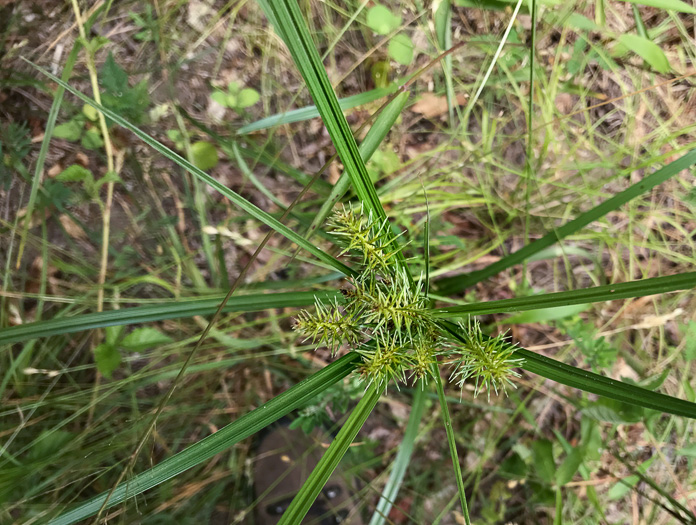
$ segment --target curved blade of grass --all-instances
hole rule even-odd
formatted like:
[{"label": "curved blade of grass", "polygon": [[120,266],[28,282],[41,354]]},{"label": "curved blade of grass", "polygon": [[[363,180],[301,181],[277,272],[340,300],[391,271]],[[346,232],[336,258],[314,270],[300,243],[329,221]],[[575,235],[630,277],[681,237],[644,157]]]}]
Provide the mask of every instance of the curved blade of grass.
[{"label": "curved blade of grass", "polygon": [[696,287],[696,272],[687,273],[595,287],[570,291],[552,293],[535,296],[508,299],[441,308],[431,309],[430,313],[441,318],[460,317],[464,315],[478,315],[498,313],[515,312],[582,304],[646,296],[688,289]]},{"label": "curved blade of grass", "polygon": [[[516,346],[514,357],[524,359],[520,368],[565,385],[612,399],[670,414],[696,419],[696,403],[691,402],[649,390],[572,366]],[[461,328],[448,321],[439,321],[439,325],[460,341],[465,342],[458,333]]]},{"label": "curved blade of grass", "polygon": [[[263,118],[255,122],[245,125],[238,129],[237,133],[240,135],[246,134],[280,125],[299,122],[319,117],[320,115],[316,106],[312,105]],[[338,99],[339,106],[343,111],[373,102],[393,93],[398,90],[398,85],[393,85],[386,88],[379,88],[347,97]]]},{"label": "curved blade of grass", "polygon": [[691,167],[696,161],[696,149],[690,151],[681,157],[634,184],[625,190],[562,226],[548,233],[539,239],[529,244],[483,269],[464,275],[440,279],[437,283],[438,292],[444,295],[448,295],[458,292],[521,262],[533,255],[581,229],[638,196],[648,191],[667,180],[682,170]]},{"label": "curved blade of grass", "polygon": [[[0,330],[0,345],[22,342],[38,338],[71,333],[110,326],[127,325],[172,319],[214,314],[224,296],[218,296],[213,298],[178,301],[172,301],[165,303],[92,313],[71,317],[57,318],[14,326]],[[315,298],[328,301],[343,297],[338,291],[331,292],[288,292],[268,294],[256,294],[233,296],[222,311],[227,312],[249,312],[275,308],[307,306],[314,304]]]},{"label": "curved blade of grass", "polygon": [[[108,504],[109,508],[146,491],[205,461],[264,428],[313,398],[319,393],[342,379],[354,370],[360,359],[359,354],[351,352],[276,397],[213,434],[194,444],[150,469],[119,485],[110,497]],[[104,493],[63,514],[51,522],[56,525],[67,525],[95,515],[99,510],[108,493]]]},{"label": "curved blade of grass", "polygon": [[[376,220],[386,221],[387,217],[368,174],[354,137],[341,108],[299,8],[295,0],[280,0],[270,1],[264,0],[259,2],[285,42],[297,67],[305,81],[344,167],[348,174],[359,199]],[[407,269],[404,256],[391,230],[387,229],[399,265]]]},{"label": "curved blade of grass", "polygon": [[621,0],[631,3],[655,7],[660,9],[669,10],[692,14],[696,14],[696,8],[680,0]]},{"label": "curved blade of grass", "polygon": [[[59,87],[54,96],[53,100],[45,126],[44,135],[36,163],[29,199],[26,210],[24,224],[20,238],[16,264],[16,268],[19,269],[34,208],[39,188],[41,184],[45,161],[59,111],[62,103],[65,90],[63,87]],[[69,80],[71,74],[77,59],[81,47],[80,40],[76,40],[63,68],[62,77],[65,81]]]},{"label": "curved blade of grass", "polygon": [[[451,21],[452,15],[451,4],[451,0],[442,0],[433,14],[435,29],[439,47],[441,52],[452,47],[452,38]],[[452,78],[452,57],[449,55],[442,60],[442,68],[445,79],[446,93],[450,127],[454,127],[454,90]]]},{"label": "curved blade of grass", "polygon": [[73,88],[44,69],[27,60],[28,63],[52,80],[86,103],[103,113],[107,117],[132,132],[145,143],[222,194],[252,217],[260,221],[310,253],[326,264],[346,275],[356,275],[353,270],[311,243],[269,214],[234,192],[212,177],[204,172],[182,157],[142,131],[132,124],[112,111],[98,104],[93,100]]},{"label": "curved blade of grass", "polygon": [[203,123],[193,118],[184,108],[177,106],[177,109],[185,119],[194,126],[214,139],[217,145],[232,158],[231,146],[235,145],[239,152],[246,158],[253,161],[255,163],[260,162],[270,168],[277,170],[294,179],[302,185],[307,185],[312,181],[312,187],[317,193],[328,194],[332,187],[332,185],[321,179],[315,180],[307,174],[285,163],[278,158],[278,155],[274,155],[263,149],[257,149],[251,141],[245,141],[245,145],[240,144],[232,139],[224,137]]},{"label": "curved blade of grass", "polygon": [[301,488],[279,521],[277,525],[295,525],[300,524],[331,475],[346,452],[379,400],[385,385],[377,387],[373,381],[368,387],[365,393],[319,462]]},{"label": "curved blade of grass", "polygon": [[390,476],[381,495],[374,513],[368,525],[383,525],[392,508],[400,489],[413,452],[415,442],[425,406],[426,395],[423,381],[421,378],[414,388],[414,394],[408,422],[395,459],[392,465]]},{"label": "curved blade of grass", "polygon": [[[395,97],[378,116],[359,147],[359,152],[366,163],[372,156],[393,126],[404,107],[410,95],[407,91]],[[334,186],[327,200],[325,200],[312,222],[306,234],[308,240],[316,230],[325,220],[331,212],[334,206],[343,196],[347,192],[350,185],[350,178],[344,170]]]},{"label": "curved blade of grass", "polygon": [[443,419],[446,431],[447,439],[455,475],[460,502],[466,525],[471,525],[463,480],[454,433],[446,399],[444,393],[444,389],[438,366],[435,363],[432,370],[435,381]]}]

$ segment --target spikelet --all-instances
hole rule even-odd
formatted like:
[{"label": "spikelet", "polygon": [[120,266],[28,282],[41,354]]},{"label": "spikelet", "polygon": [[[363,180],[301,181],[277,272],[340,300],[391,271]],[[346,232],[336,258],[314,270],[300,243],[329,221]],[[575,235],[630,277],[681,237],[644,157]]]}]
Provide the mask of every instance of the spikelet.
[{"label": "spikelet", "polygon": [[467,326],[460,324],[464,341],[454,347],[458,356],[455,362],[455,368],[450,378],[461,388],[469,381],[474,381],[474,396],[485,390],[489,400],[492,389],[497,395],[501,392],[507,394],[506,389],[508,385],[516,388],[511,379],[520,377],[519,373],[513,370],[521,365],[523,359],[514,357],[515,346],[505,340],[505,334],[501,334],[495,337],[489,337],[483,334],[478,321],[469,319]]}]

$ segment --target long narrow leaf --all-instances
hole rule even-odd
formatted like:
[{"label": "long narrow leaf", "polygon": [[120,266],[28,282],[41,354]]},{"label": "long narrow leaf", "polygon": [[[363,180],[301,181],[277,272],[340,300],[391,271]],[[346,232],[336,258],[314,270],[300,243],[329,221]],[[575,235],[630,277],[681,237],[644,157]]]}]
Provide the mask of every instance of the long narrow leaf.
[{"label": "long narrow leaf", "polygon": [[514,356],[524,358],[523,369],[560,383],[592,393],[612,399],[670,414],[696,419],[696,403],[691,402],[648,390],[631,384],[609,378],[565,364],[522,348],[518,348]]},{"label": "long narrow leaf", "polygon": [[415,442],[425,406],[426,396],[422,378],[415,387],[409,418],[405,432],[395,459],[392,465],[392,469],[388,480],[381,495],[369,525],[383,525],[393,506],[400,489],[413,452]]},{"label": "long narrow leaf", "polygon": [[[369,212],[377,219],[386,221],[387,217],[379,199],[375,188],[368,174],[354,137],[340,106],[337,98],[296,1],[292,0],[264,0],[260,3],[285,42],[297,67],[305,81],[339,156],[360,200]],[[392,236],[393,247],[398,261],[405,268],[405,259],[389,228],[387,233]]]},{"label": "long narrow leaf", "polygon": [[345,275],[354,275],[355,273],[352,269],[307,241],[302,237],[270,215],[228,188],[214,178],[207,174],[179,155],[148,135],[114,112],[98,104],[90,98],[76,90],[46,70],[28,61],[34,67],[49,78],[89,105],[101,112],[110,119],[134,133],[137,137],[167,158],[171,160],[219,192],[254,218],[265,224],[310,253],[329,266],[341,272]]},{"label": "long narrow leaf", "polygon": [[338,464],[355,438],[358,432],[376,405],[384,389],[384,385],[378,388],[375,383],[371,383],[362,399],[351,413],[348,419],[319,462],[294,498],[292,502],[279,521],[277,525],[293,525],[300,524]]},{"label": "long narrow leaf", "polygon": [[[43,174],[43,169],[59,111],[62,103],[65,90],[63,87],[59,87],[55,94],[44,129],[44,136],[37,159],[28,203],[26,209],[24,225],[21,235],[17,259],[17,268],[19,268],[22,257],[31,220],[39,188],[41,185]],[[79,39],[76,40],[63,68],[62,76],[63,80],[68,81],[78,57],[79,51],[82,47]]]},{"label": "long narrow leaf", "polygon": [[[522,348],[517,347],[514,357],[524,359],[521,368],[562,384],[612,399],[670,414],[696,419],[696,403],[691,402],[655,392],[627,383],[602,376],[598,374],[575,367],[541,355]],[[439,325],[456,338],[464,343],[464,339],[459,335],[460,328],[449,321],[440,321]]]},{"label": "long narrow leaf", "polygon": [[574,305],[646,296],[688,289],[696,287],[696,272],[653,278],[630,282],[595,287],[570,291],[552,293],[536,296],[508,299],[433,309],[429,312],[441,318],[460,317],[464,315],[478,315],[509,312],[515,312]]},{"label": "long narrow leaf", "polygon": [[456,482],[459,499],[466,525],[471,525],[460,463],[453,429],[443,385],[438,366],[435,363],[432,370],[438,395],[449,448]]},{"label": "long narrow leaf", "polygon": [[[369,160],[391,129],[406,103],[410,94],[405,92],[400,94],[392,100],[380,114],[362,142],[359,147],[360,154],[365,162]],[[334,186],[329,197],[322,205],[312,222],[308,231],[307,238],[309,239],[316,230],[324,221],[330,213],[334,206],[343,196],[348,190],[350,183],[350,178],[346,172],[343,172]]]},{"label": "long narrow leaf", "polygon": [[[279,125],[298,122],[315,118],[320,116],[319,112],[316,107],[312,105],[263,118],[255,122],[245,125],[238,129],[237,133],[241,135],[250,133]],[[399,88],[396,84],[386,88],[379,88],[347,97],[338,100],[340,108],[344,111],[350,109],[372,102],[391,94]]]},{"label": "long narrow leaf", "polygon": [[[313,398],[319,393],[342,379],[355,369],[361,357],[356,353],[349,353],[293,387],[213,434],[192,445],[181,452],[163,461],[154,467],[119,485],[113,493],[107,504],[109,508],[146,491],[191,468],[204,462],[264,428]],[[68,525],[95,515],[103,503],[107,493],[102,494],[63,514],[51,522],[56,525]]]},{"label": "long narrow leaf", "polygon": [[438,293],[445,295],[449,295],[462,290],[498,273],[527,259],[533,255],[581,229],[638,196],[648,191],[667,180],[674,175],[696,163],[696,150],[691,150],[680,158],[667,165],[604,202],[562,226],[548,233],[539,239],[529,244],[483,269],[464,275],[440,279],[437,283]]},{"label": "long narrow leaf", "polygon": [[[38,338],[70,333],[116,325],[127,325],[203,315],[212,315],[218,307],[223,296],[217,296],[213,298],[173,301],[161,304],[143,306],[85,314],[72,317],[56,318],[11,327],[0,330],[0,345],[26,341]],[[296,307],[314,304],[316,297],[324,302],[342,297],[339,292],[285,292],[287,293],[256,294],[233,296],[222,312],[251,312],[273,308]]]}]

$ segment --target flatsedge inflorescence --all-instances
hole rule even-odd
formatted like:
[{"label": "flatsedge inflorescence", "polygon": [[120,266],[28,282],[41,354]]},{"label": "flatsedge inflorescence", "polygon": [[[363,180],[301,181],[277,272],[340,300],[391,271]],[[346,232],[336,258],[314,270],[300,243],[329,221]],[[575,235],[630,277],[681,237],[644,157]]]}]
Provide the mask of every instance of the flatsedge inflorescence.
[{"label": "flatsedge inflorescence", "polygon": [[349,279],[349,286],[342,289],[343,301],[335,300],[325,304],[318,300],[314,312],[302,311],[296,319],[295,330],[313,341],[330,349],[333,355],[345,344],[364,358],[359,370],[367,381],[381,384],[393,381],[397,384],[416,378],[427,381],[437,368],[440,358],[454,367],[450,379],[463,388],[468,381],[473,381],[475,396],[484,391],[505,392],[507,386],[514,386],[510,378],[520,377],[514,370],[522,361],[514,357],[515,348],[501,336],[491,338],[483,334],[477,321],[461,325],[462,335],[458,340],[443,336],[435,318],[429,312],[429,301],[424,291],[424,279],[412,280],[403,266],[399,265],[388,221],[375,220],[371,214],[365,215],[362,209],[342,208],[332,216],[329,226],[343,249],[340,254],[358,258],[361,273]]}]

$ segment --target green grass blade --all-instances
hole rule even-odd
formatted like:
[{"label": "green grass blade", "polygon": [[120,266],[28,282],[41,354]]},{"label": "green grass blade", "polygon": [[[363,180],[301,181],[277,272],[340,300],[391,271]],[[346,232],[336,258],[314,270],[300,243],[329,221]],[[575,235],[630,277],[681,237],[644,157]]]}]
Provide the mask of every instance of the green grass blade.
[{"label": "green grass blade", "polygon": [[369,525],[383,525],[392,508],[400,489],[413,452],[415,442],[425,406],[426,394],[422,378],[415,386],[410,415],[405,432],[391,470],[390,476],[381,495]]},{"label": "green grass blade", "polygon": [[[316,106],[312,105],[263,118],[255,122],[245,125],[238,129],[237,133],[240,135],[246,134],[280,125],[299,122],[319,117],[320,115]],[[396,84],[386,88],[379,88],[340,99],[338,99],[339,106],[343,111],[373,102],[393,93],[399,88]]]},{"label": "green grass blade", "polygon": [[[403,109],[409,97],[409,93],[405,93],[400,94],[392,100],[378,116],[359,147],[360,154],[366,163],[370,159],[390,130]],[[334,206],[343,196],[348,190],[351,182],[349,177],[346,172],[343,172],[334,186],[328,198],[322,205],[316,216],[313,220],[306,236],[309,239],[316,230],[325,220],[331,212]]]},{"label": "green grass blade", "polygon": [[98,104],[93,100],[73,88],[44,69],[28,61],[33,66],[49,78],[89,105],[102,112],[110,119],[132,132],[139,138],[158,152],[213,188],[233,202],[252,217],[265,224],[310,253],[327,265],[341,272],[345,275],[354,275],[355,273],[352,269],[320,249],[264,211],[228,188],[214,178],[207,174],[179,155],[142,131],[112,111]]},{"label": "green grass blade", "polygon": [[655,392],[630,384],[609,378],[565,364],[522,348],[518,348],[514,356],[524,358],[523,369],[560,383],[605,397],[665,413],[696,419],[696,403],[691,402]]},{"label": "green grass blade", "polygon": [[462,474],[451,419],[448,408],[447,401],[445,397],[444,389],[438,366],[434,363],[433,368],[433,373],[444,423],[453,466],[455,472],[455,476],[459,498],[466,525],[471,525]]},{"label": "green grass blade", "polygon": [[[451,0],[442,0],[434,13],[434,22],[436,35],[440,53],[452,47],[452,32],[451,27],[452,13]],[[452,56],[448,55],[441,61],[445,82],[450,127],[454,128],[454,104],[455,100],[452,71]]]},{"label": "green grass blade", "polygon": [[[118,486],[108,501],[107,508],[112,507],[126,500],[144,492],[185,471],[208,460],[214,456],[271,424],[291,411],[312,399],[319,393],[342,379],[355,369],[361,357],[356,353],[349,353],[273,399],[218,431],[144,472]],[[56,525],[68,525],[95,515],[99,510],[107,494],[104,493],[63,514],[51,522]]]},{"label": "green grass blade", "polygon": [[[296,0],[274,0],[260,2],[265,11],[270,14],[269,18],[275,23],[280,35],[284,40],[294,60],[295,64],[305,81],[340,158],[349,176],[358,197],[368,211],[377,219],[386,221],[387,217],[379,199],[375,188],[368,174],[354,137],[340,106],[325,69],[310,35]],[[390,229],[386,230],[392,237],[393,248],[400,264],[405,268],[405,259]]]},{"label": "green grass blade", "polygon": [[[522,348],[516,347],[515,356],[524,359],[521,368],[546,378],[584,391],[645,408],[657,410],[661,412],[696,419],[696,404],[685,400],[662,394],[578,368],[541,355]],[[442,321],[438,324],[457,339],[464,341],[458,333],[460,329],[457,325],[447,321]]]},{"label": "green grass blade", "polygon": [[[60,108],[62,103],[65,90],[63,87],[59,87],[54,96],[53,100],[45,126],[44,135],[36,163],[29,199],[26,210],[24,224],[21,235],[17,259],[17,268],[19,268],[22,257],[31,220],[39,188],[41,184],[44,165]],[[81,48],[80,41],[76,40],[63,68],[62,79],[66,81],[69,79]]]},{"label": "green grass blade", "polygon": [[[45,337],[119,325],[127,325],[172,319],[214,314],[224,296],[217,296],[213,298],[176,301],[170,301],[166,303],[91,313],[72,317],[56,318],[10,327],[0,330],[0,345],[22,342],[38,338]],[[300,307],[314,304],[316,298],[326,301],[342,298],[339,292],[286,292],[282,293],[240,295],[231,297],[222,312],[253,312],[271,308]]]},{"label": "green grass blade", "polygon": [[592,209],[582,214],[575,219],[552,231],[535,241],[481,270],[464,275],[440,279],[437,283],[438,293],[448,295],[458,292],[523,261],[542,250],[552,245],[620,207],[634,198],[650,190],[685,169],[696,163],[696,150],[691,150],[680,158],[667,165]]},{"label": "green grass blade", "polygon": [[376,405],[384,389],[384,386],[377,387],[374,382],[368,386],[365,394],[351,413],[348,419],[339,432],[292,502],[279,521],[277,525],[295,525],[300,524],[331,475],[355,438],[358,432]]},{"label": "green grass blade", "polygon": [[512,312],[516,312],[615,300],[659,294],[692,288],[696,287],[696,272],[646,279],[624,283],[620,283],[570,291],[552,293],[535,296],[508,299],[433,309],[429,311],[436,316],[442,318],[460,317],[464,315],[477,315]]}]

